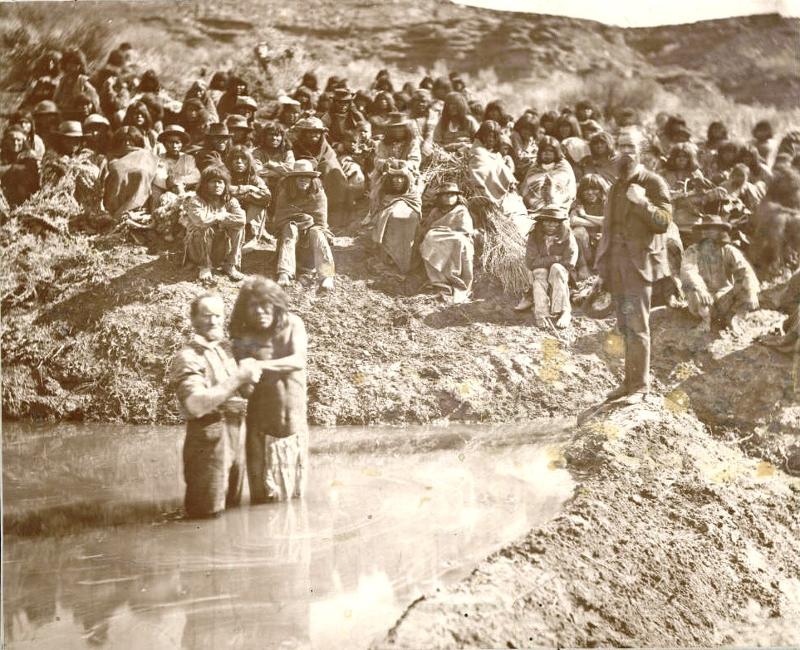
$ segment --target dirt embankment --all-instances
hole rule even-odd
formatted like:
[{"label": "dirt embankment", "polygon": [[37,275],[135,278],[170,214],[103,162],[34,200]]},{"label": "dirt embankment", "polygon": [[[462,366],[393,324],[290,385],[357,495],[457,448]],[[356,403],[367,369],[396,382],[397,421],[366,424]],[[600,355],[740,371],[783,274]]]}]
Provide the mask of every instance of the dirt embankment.
[{"label": "dirt embankment", "polygon": [[[565,450],[563,463],[582,481],[575,498],[555,521],[488,559],[463,583],[413,604],[382,645],[389,647],[523,647],[527,645],[671,645],[798,641],[789,622],[800,613],[799,483],[783,475],[784,453],[800,431],[792,359],[755,343],[754,338],[774,326],[782,315],[765,309],[750,315],[733,330],[709,338],[689,333],[692,324],[684,314],[659,310],[652,315],[655,395],[642,407],[618,411],[586,425]],[[481,280],[473,303],[449,308],[418,292],[421,276],[399,279],[379,266],[356,239],[336,239],[337,290],[325,296],[302,284],[290,290],[294,309],[305,319],[310,333],[309,412],[314,424],[429,422],[442,419],[505,422],[543,416],[573,416],[614,385],[622,360],[622,347],[612,323],[579,318],[567,333],[541,332],[531,327],[530,316],[513,313],[513,299]],[[152,255],[141,247],[97,239],[91,246],[54,238],[4,256],[3,353],[4,416],[175,421],[175,400],[164,388],[165,365],[187,330],[186,309],[191,298],[203,290],[173,254]],[[245,254],[245,272],[266,272],[273,254],[259,249]],[[230,308],[238,288],[224,279],[217,286]],[[741,447],[758,457],[748,460]]]},{"label": "dirt embankment", "polygon": [[426,596],[411,605],[378,648],[404,648],[572,646],[643,646],[784,645],[800,643],[796,621],[800,611],[800,482],[777,471],[770,463],[744,458],[736,445],[723,443],[688,413],[676,412],[671,403],[652,396],[646,404],[612,412],[586,423],[564,450],[564,464],[581,480],[574,498],[557,518],[481,563],[467,579],[452,588]]}]

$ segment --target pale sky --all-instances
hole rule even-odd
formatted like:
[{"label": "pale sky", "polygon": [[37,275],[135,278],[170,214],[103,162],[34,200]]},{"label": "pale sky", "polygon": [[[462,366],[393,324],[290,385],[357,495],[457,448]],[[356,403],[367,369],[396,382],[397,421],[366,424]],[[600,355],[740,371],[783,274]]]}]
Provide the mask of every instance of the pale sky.
[{"label": "pale sky", "polygon": [[800,16],[800,0],[621,0],[508,0],[452,0],[459,4],[503,10],[559,15],[595,20],[625,27],[635,27],[682,23],[741,15],[749,15],[759,13],[779,13],[785,16]]}]

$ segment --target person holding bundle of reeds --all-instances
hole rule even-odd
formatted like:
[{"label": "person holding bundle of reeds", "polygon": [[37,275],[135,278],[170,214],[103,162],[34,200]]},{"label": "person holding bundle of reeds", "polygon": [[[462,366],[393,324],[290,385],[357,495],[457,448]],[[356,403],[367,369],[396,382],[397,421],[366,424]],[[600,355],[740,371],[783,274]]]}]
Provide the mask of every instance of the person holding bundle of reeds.
[{"label": "person holding bundle of reeds", "polygon": [[534,323],[539,328],[546,327],[549,319],[555,317],[555,326],[561,329],[566,328],[571,322],[571,309],[569,287],[569,277],[577,262],[579,250],[574,236],[569,227],[567,210],[559,205],[551,205],[543,208],[537,213],[535,224],[528,236],[526,250],[526,265],[532,276]]}]

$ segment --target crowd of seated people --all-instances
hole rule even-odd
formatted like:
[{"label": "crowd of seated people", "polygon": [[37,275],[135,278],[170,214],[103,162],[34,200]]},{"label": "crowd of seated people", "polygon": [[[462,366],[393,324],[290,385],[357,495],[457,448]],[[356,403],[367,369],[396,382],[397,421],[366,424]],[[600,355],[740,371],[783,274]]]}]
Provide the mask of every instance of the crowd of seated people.
[{"label": "crowd of seated people", "polygon": [[[529,288],[515,306],[520,311],[532,308],[537,326],[568,327],[571,316],[571,290],[594,275],[595,252],[602,234],[609,191],[616,180],[619,138],[635,139],[643,148],[645,164],[665,179],[671,193],[673,212],[671,268],[676,290],[671,305],[687,307],[706,328],[712,317],[722,319],[757,306],[757,284],[747,257],[740,247],[749,217],[768,196],[774,175],[800,167],[800,131],[777,134],[768,120],[758,121],[746,141],[720,121],[711,121],[704,138],[696,137],[680,115],[658,114],[653,125],[642,124],[635,110],[623,107],[608,116],[586,99],[556,111],[531,108],[514,117],[500,99],[481,105],[458,74],[396,86],[388,70],[381,70],[369,88],[351,89],[346,79],[332,75],[323,86],[313,72],[305,73],[296,88],[262,104],[250,95],[247,81],[235,73],[216,72],[210,79],[195,79],[172,94],[161,85],[156,70],[139,70],[133,49],[125,43],[92,71],[81,51],[48,52],[32,67],[33,76],[16,112],[5,123],[0,148],[0,188],[12,209],[60,177],[71,160],[94,168],[104,210],[116,220],[136,211],[153,212],[176,196],[186,199],[180,230],[184,261],[196,265],[199,280],[210,281],[217,267],[234,282],[242,279],[241,262],[245,241],[276,238],[275,268],[264,270],[285,287],[296,281],[299,266],[316,271],[319,290],[332,290],[335,268],[331,245],[332,229],[363,229],[376,256],[400,275],[420,271],[445,300],[459,302],[470,299],[475,267],[475,244],[485,230],[487,210],[513,222],[526,247]],[[461,159],[469,173],[460,181],[426,186],[424,170],[436,153]]]}]

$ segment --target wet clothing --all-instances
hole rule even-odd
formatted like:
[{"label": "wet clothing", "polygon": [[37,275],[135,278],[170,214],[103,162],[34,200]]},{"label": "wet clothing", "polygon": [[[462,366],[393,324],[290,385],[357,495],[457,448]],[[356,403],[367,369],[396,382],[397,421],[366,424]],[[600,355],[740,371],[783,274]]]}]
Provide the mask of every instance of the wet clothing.
[{"label": "wet clothing", "polygon": [[464,302],[468,297],[472,287],[473,275],[474,246],[472,239],[474,231],[472,219],[466,205],[458,204],[443,215],[438,208],[434,208],[428,216],[427,220],[430,225],[420,245],[420,252],[429,281],[433,286],[441,289],[451,296],[454,303]]},{"label": "wet clothing", "polygon": [[241,500],[245,467],[245,400],[237,395],[198,418],[189,417],[185,405],[188,398],[225,381],[237,371],[237,364],[228,345],[223,342],[213,342],[195,334],[174,357],[169,372],[169,384],[176,393],[183,412],[187,416],[186,435],[183,451],[184,475],[186,486],[184,506],[187,517],[202,517],[214,515],[229,507],[238,505]]},{"label": "wet clothing", "polygon": [[184,221],[186,227],[185,250],[185,260],[204,269],[211,269],[221,264],[226,268],[240,268],[243,233],[246,221],[246,214],[237,200],[233,198],[218,206],[214,206],[199,196],[195,196],[186,201]]},{"label": "wet clothing", "polygon": [[[272,500],[283,500],[303,496],[306,486],[308,462],[308,442],[306,369],[280,372],[264,370],[249,400],[247,418],[247,472],[252,504]],[[237,358],[252,357],[261,360],[279,359],[296,354],[305,356],[305,326],[298,315],[288,313],[286,325],[282,329],[271,332],[266,340],[247,338],[234,341],[234,351]]]},{"label": "wet clothing", "polygon": [[[616,306],[618,328],[624,337],[625,355],[625,386],[629,392],[649,388],[650,342],[649,320],[653,282],[670,275],[665,234],[670,225],[672,212],[667,184],[660,176],[639,165],[630,179],[618,178],[610,190],[603,227],[603,234],[598,248],[596,266],[607,290],[611,292]],[[626,197],[629,186],[634,183],[645,188],[646,202],[642,205],[635,204]]]}]

